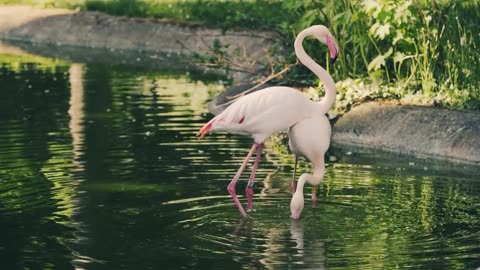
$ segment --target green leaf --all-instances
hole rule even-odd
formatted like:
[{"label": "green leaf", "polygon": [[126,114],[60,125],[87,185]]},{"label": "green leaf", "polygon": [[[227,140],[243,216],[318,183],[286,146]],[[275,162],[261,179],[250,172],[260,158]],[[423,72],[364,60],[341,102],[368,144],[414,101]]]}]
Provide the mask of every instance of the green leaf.
[{"label": "green leaf", "polygon": [[381,55],[379,55],[368,64],[368,70],[370,71],[374,70],[373,71],[380,69],[383,66],[385,66],[385,59],[389,57],[393,52],[393,50],[391,47],[385,54]]},{"label": "green leaf", "polygon": [[394,63],[398,63],[402,62],[406,59],[406,55],[404,53],[400,52],[396,52],[393,59],[394,61]]},{"label": "green leaf", "polygon": [[393,45],[395,45],[398,41],[403,40],[404,40],[404,36],[401,30],[397,30],[396,33],[396,35],[392,42]]},{"label": "green leaf", "polygon": [[377,20],[383,22],[389,17],[390,13],[391,12],[387,12],[387,11],[382,9],[378,14],[377,16]]},{"label": "green leaf", "polygon": [[387,36],[390,34],[390,29],[391,25],[388,23],[381,25],[378,21],[374,24],[373,24],[369,31],[371,35],[372,35],[381,39],[382,41]]},{"label": "green leaf", "polygon": [[385,24],[380,26],[377,30],[377,31],[376,35],[382,40],[387,36],[390,34],[390,26],[392,26],[388,23]]},{"label": "green leaf", "polygon": [[362,1],[362,6],[363,6],[365,11],[370,12],[376,10],[380,8],[380,3],[376,0],[366,0]]}]

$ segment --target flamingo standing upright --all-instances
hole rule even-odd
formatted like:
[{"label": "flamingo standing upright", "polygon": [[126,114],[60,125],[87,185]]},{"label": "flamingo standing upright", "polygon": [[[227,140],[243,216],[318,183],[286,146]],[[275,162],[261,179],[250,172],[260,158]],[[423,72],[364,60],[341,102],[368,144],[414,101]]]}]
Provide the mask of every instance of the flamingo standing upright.
[{"label": "flamingo standing upright", "polygon": [[267,88],[241,97],[221,113],[213,118],[200,129],[198,133],[201,139],[209,132],[224,131],[231,133],[252,136],[255,141],[239,169],[231,181],[227,188],[242,216],[246,217],[247,215],[238,198],[235,191],[235,185],[255,150],[258,150],[246,190],[248,210],[253,210],[253,183],[265,140],[274,133],[285,130],[306,119],[317,116],[325,115],[335,101],[336,94],[334,81],[330,75],[306,53],[302,45],[303,40],[308,36],[312,36],[328,46],[332,63],[337,57],[339,52],[338,47],[329,30],[324,25],[315,25],[301,31],[295,40],[294,46],[296,55],[300,61],[323,81],[324,85],[334,86],[326,88],[326,95],[320,102],[314,102],[305,97],[301,92],[292,88],[279,86]]}]

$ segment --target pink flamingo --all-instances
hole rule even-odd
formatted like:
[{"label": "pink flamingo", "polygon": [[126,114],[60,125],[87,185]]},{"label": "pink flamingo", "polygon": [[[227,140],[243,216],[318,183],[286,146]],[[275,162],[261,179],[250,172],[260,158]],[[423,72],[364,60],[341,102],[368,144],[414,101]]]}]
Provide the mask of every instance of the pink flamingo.
[{"label": "pink flamingo", "polygon": [[253,184],[255,175],[264,145],[264,141],[274,133],[287,129],[304,120],[312,117],[325,115],[335,101],[335,84],[331,76],[306,53],[302,45],[303,40],[308,36],[312,36],[322,43],[326,44],[330,52],[331,61],[334,62],[339,52],[338,47],[329,30],[325,26],[318,25],[307,28],[300,32],[295,40],[294,46],[296,55],[301,62],[321,79],[326,86],[326,95],[320,102],[314,102],[305,97],[301,92],[292,88],[279,86],[267,88],[244,96],[240,98],[221,113],[212,119],[199,130],[198,134],[202,139],[208,132],[223,131],[235,134],[248,135],[253,136],[254,142],[238,171],[233,178],[227,188],[242,216],[246,217],[247,215],[238,198],[235,191],[235,185],[256,149],[257,153],[249,180],[246,189],[248,210],[253,210]]},{"label": "pink flamingo", "polygon": [[[303,188],[306,181],[312,185],[312,206],[316,206],[316,190],[324,176],[325,172],[325,167],[324,156],[330,144],[331,128],[328,118],[324,115],[319,115],[303,120],[291,127],[288,132],[289,140],[289,147],[295,155],[294,171],[291,186],[293,194],[290,206],[292,219],[299,219],[304,206],[304,201]],[[299,177],[296,191],[295,189],[295,177],[298,158],[299,155],[307,158],[312,164],[313,170],[313,174],[304,173]],[[335,92],[335,85],[325,85],[325,88],[332,87]]]}]

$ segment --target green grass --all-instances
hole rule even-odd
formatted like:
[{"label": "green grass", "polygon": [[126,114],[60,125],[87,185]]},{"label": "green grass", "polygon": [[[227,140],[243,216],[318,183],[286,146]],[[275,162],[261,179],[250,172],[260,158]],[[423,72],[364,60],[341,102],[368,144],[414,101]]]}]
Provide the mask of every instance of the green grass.
[{"label": "green grass", "polygon": [[[116,0],[107,1],[97,0],[85,0],[83,4],[76,6],[84,10],[90,10],[101,11],[109,14],[133,17],[167,18],[168,19],[197,22],[206,25],[219,27],[223,29],[228,29],[234,27],[272,29],[274,25],[281,23],[285,19],[277,15],[282,5],[274,1],[217,1],[213,0],[183,1],[168,1]],[[267,24],[266,22],[261,18],[268,18]]]},{"label": "green grass", "polygon": [[276,1],[231,1],[209,0],[186,0],[182,1],[168,0],[0,0],[0,4],[20,4],[46,8],[59,8],[78,9],[86,11],[98,11],[113,15],[133,17],[164,18],[176,20],[189,21],[197,22],[206,25],[219,27],[226,29],[233,27],[237,27],[271,29],[274,25],[282,23],[285,18],[278,16],[282,11],[282,6],[280,2]]}]

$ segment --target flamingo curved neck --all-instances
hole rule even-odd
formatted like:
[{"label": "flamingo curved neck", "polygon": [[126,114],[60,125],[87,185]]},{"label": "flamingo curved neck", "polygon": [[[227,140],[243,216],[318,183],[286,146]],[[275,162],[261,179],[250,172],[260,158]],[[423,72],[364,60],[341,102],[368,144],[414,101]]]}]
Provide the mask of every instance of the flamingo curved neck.
[{"label": "flamingo curved neck", "polygon": [[319,185],[324,175],[324,170],[315,170],[314,175],[305,173],[300,176],[297,182],[297,187],[296,192],[301,192],[303,195],[303,189],[306,182],[314,186]]},{"label": "flamingo curved neck", "polygon": [[303,65],[304,65],[316,75],[323,82],[325,89],[325,97],[320,101],[316,103],[316,108],[320,113],[325,114],[332,107],[335,102],[336,98],[336,88],[335,83],[333,79],[327,71],[313,60],[305,51],[302,44],[304,39],[308,36],[313,36],[312,32],[313,28],[311,27],[300,32],[295,40],[294,46],[297,57]]},{"label": "flamingo curved neck", "polygon": [[300,177],[297,182],[297,185],[295,193],[297,193],[297,192],[301,194],[303,194],[303,191],[306,180],[305,177]]},{"label": "flamingo curved neck", "polygon": [[307,180],[310,184],[314,186],[319,185],[323,178],[324,178],[325,172],[325,166],[323,162],[322,162],[320,166],[318,166],[314,167],[314,170],[313,175],[308,175],[308,179]]}]

